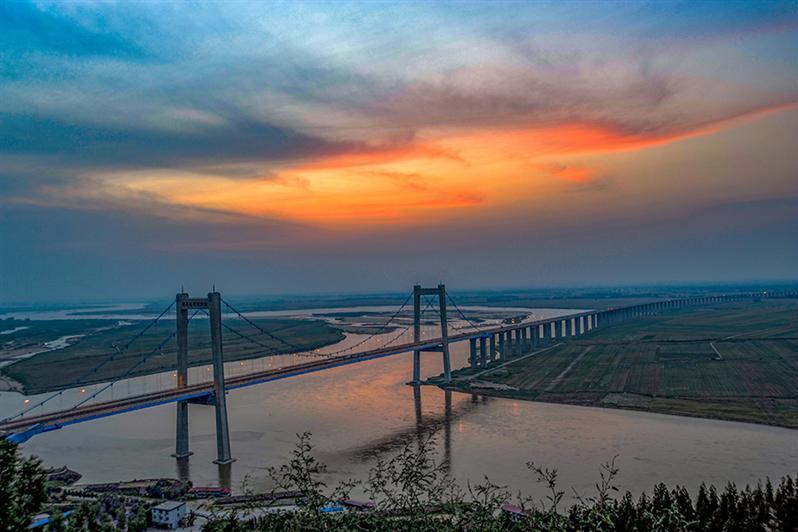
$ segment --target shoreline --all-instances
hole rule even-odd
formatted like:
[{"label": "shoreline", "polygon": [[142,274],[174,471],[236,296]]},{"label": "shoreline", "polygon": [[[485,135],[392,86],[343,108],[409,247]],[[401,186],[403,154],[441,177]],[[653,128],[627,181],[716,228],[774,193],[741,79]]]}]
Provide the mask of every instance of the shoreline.
[{"label": "shoreline", "polygon": [[[487,388],[476,390],[470,388],[453,385],[447,386],[439,384],[434,384],[441,389],[481,396],[540,403],[565,405],[604,409],[641,412],[678,417],[686,417],[696,419],[708,419],[727,422],[744,423],[763,426],[782,428],[792,430],[798,430],[798,423],[794,425],[740,417],[715,415],[702,415],[692,412],[670,411],[662,409],[656,409],[636,407],[632,405],[606,404],[601,404],[594,401],[569,401],[565,400],[559,401],[534,398],[526,396],[522,393],[514,393],[513,391],[493,390]],[[657,398],[690,401],[699,399],[657,396]],[[655,397],[636,394],[629,394],[653,399]]]}]

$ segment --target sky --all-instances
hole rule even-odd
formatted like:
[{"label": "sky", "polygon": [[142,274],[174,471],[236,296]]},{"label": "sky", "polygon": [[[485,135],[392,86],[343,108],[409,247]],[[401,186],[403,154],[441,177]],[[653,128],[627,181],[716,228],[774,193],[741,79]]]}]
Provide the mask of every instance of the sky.
[{"label": "sky", "polygon": [[215,286],[227,294],[395,291],[442,281],[452,289],[796,279],[798,244],[798,2],[715,2],[510,2],[24,2],[0,1],[0,302],[171,296],[181,286],[200,294]]}]

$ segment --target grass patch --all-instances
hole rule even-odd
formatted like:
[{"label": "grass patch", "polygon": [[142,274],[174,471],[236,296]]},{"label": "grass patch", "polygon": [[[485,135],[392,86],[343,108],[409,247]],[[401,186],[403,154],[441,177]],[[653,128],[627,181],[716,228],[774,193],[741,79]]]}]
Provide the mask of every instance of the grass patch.
[{"label": "grass patch", "polygon": [[[114,352],[113,345],[122,345],[142,327],[142,322],[115,328],[90,331],[87,336],[75,344],[65,348],[40,354],[2,368],[2,374],[22,384],[26,394],[40,393],[74,386],[75,382]],[[253,321],[261,327],[303,350],[316,349],[339,341],[344,337],[341,331],[321,321],[288,319],[260,319]],[[156,325],[127,350],[89,376],[82,379],[79,384],[89,384],[109,381],[129,371],[143,356],[151,351],[174,330],[174,322],[167,321]],[[254,337],[266,347],[256,345],[225,330],[223,337],[225,361],[239,361],[274,354],[294,352],[295,348],[268,337],[242,321],[234,320],[229,325],[245,335]],[[208,320],[194,320],[189,325],[189,365],[194,366],[212,363]],[[176,345],[172,340],[161,351],[152,355],[129,376],[137,376],[174,370],[176,358]]]},{"label": "grass patch", "polygon": [[486,373],[480,380],[516,387],[518,392],[502,391],[501,396],[563,403],[636,409],[665,413],[752,422],[798,428],[798,304],[795,300],[772,300],[754,303],[721,304],[637,319],[618,326],[601,329],[540,354],[506,366],[506,373]]}]

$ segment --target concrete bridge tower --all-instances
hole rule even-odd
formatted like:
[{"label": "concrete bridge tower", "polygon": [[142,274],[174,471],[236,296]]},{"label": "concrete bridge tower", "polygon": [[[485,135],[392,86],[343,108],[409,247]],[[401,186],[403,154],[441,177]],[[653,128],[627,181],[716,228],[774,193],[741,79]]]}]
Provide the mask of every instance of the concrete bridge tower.
[{"label": "concrete bridge tower", "polygon": [[441,343],[427,348],[415,349],[413,353],[413,376],[410,384],[417,385],[421,382],[420,374],[421,358],[422,351],[435,351],[442,352],[444,380],[447,383],[451,381],[451,367],[449,349],[447,317],[446,292],[445,284],[440,284],[435,288],[423,288],[419,285],[414,285],[414,342],[421,342],[421,302],[422,296],[427,295],[438,296],[438,301],[440,318],[441,334]]},{"label": "concrete bridge tower", "polygon": [[[235,460],[231,457],[224,376],[224,362],[222,342],[221,307],[221,294],[215,291],[208,294],[207,298],[190,298],[187,293],[176,294],[177,388],[185,388],[188,384],[188,312],[193,309],[208,309],[213,366],[213,400],[216,416],[217,458],[214,462],[221,465],[229,464]],[[192,454],[189,449],[188,401],[178,401],[177,406],[176,433],[176,449],[173,456],[180,459],[186,458]]]}]

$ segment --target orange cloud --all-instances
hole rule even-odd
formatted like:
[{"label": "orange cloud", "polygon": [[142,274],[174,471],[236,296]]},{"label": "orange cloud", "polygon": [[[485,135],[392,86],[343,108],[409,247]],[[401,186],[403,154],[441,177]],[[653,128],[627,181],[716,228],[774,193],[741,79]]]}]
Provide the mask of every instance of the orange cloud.
[{"label": "orange cloud", "polygon": [[540,166],[541,170],[559,178],[569,182],[582,184],[590,182],[595,178],[595,171],[584,167],[565,166],[556,164],[545,164]]},{"label": "orange cloud", "polygon": [[167,201],[187,206],[220,209],[251,216],[274,217],[323,226],[362,228],[373,225],[425,223],[462,214],[468,209],[499,213],[531,201],[540,206],[548,196],[559,192],[554,180],[584,185],[594,184],[597,171],[583,164],[560,163],[559,159],[619,151],[632,151],[711,133],[740,121],[786,108],[793,105],[755,111],[686,131],[631,133],[596,124],[568,124],[522,129],[487,130],[420,135],[412,144],[369,148],[272,170],[270,179],[244,180],[221,176],[176,175],[167,171],[125,176],[117,182],[139,193],[156,193]]}]

